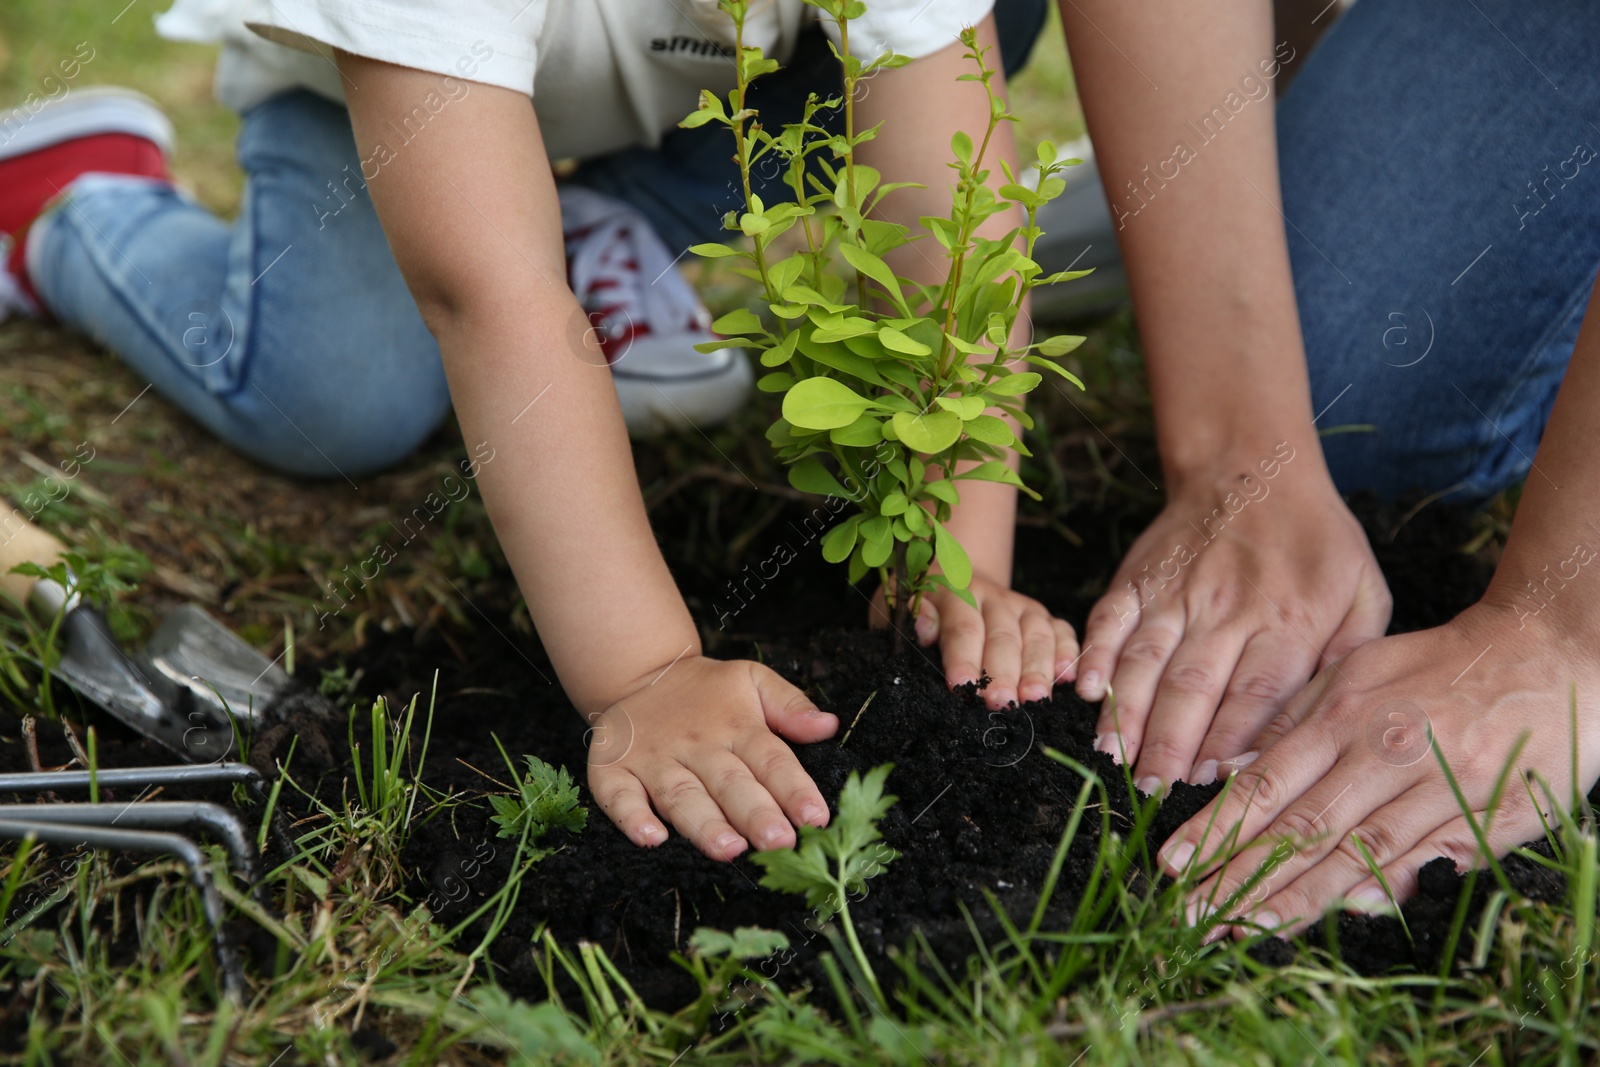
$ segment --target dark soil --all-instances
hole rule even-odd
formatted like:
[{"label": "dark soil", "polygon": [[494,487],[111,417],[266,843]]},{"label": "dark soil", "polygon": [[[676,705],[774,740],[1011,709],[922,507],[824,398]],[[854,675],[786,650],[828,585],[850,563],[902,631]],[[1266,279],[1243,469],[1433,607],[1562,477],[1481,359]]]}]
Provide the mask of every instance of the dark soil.
[{"label": "dark soil", "polygon": [[[861,630],[817,629],[865,613],[865,603],[812,548],[752,594],[736,618],[749,640],[723,640],[721,655],[757,655],[850,724],[865,705],[845,746],[836,739],[796,750],[825,796],[836,796],[848,774],[892,761],[889,788],[900,799],[882,825],[887,842],[902,853],[851,911],[866,948],[878,960],[919,930],[949,966],[959,967],[974,948],[962,904],[990,941],[1001,935],[985,893],[1014,917],[1029,917],[1082,780],[1043,751],[1052,747],[1095,770],[1105,782],[1116,821],[1128,825],[1132,811],[1121,769],[1092,749],[1096,711],[1063,689],[1053,700],[989,714],[974,694],[947,692],[933,650],[890,655],[886,638]],[[827,948],[801,898],[760,888],[761,869],[747,859],[713,864],[676,836],[656,850],[637,850],[596,811],[587,830],[533,870],[494,956],[509,986],[542,989],[530,940],[546,925],[563,945],[586,939],[605,947],[648,1002],[669,1007],[684,1003],[696,987],[671,959],[697,927],[765,926],[786,932],[795,951],[781,960],[785,983],[821,982],[818,954]],[[464,662],[447,656],[441,644],[400,634],[379,638],[360,662],[373,686],[398,698],[427,687],[432,668],[441,666],[439,717],[426,777],[439,788],[493,789],[474,768],[508,778],[488,735],[497,734],[511,752],[530,752],[577,770],[584,765],[583,726],[549,678],[549,667],[510,654],[494,639],[478,643]],[[1405,509],[1358,504],[1396,599],[1395,631],[1442,624],[1478,597],[1492,573],[1491,562],[1459,551],[1475,531],[1469,516],[1436,506],[1398,526]],[[481,810],[473,808],[418,832],[407,855],[418,865],[418,892],[461,899],[442,913],[447,920],[466,913],[498,885],[510,860]],[[1339,917],[1338,938],[1346,959],[1365,972],[1436,966],[1460,891],[1454,872],[1430,870],[1421,895],[1406,908],[1415,950],[1394,918]],[[1116,554],[1106,542],[1075,548],[1044,528],[1019,530],[1018,585],[1069,619],[1081,620],[1110,575]],[[1078,902],[1098,849],[1099,823],[1086,819],[1059,881],[1049,918],[1066,920]],[[1150,854],[1217,791],[1178,784],[1162,807],[1147,842]],[[702,618],[715,618],[734,602],[726,586],[679,575]],[[1533,896],[1560,900],[1561,887],[1531,863],[1511,863],[1517,887]],[[1131,536],[1139,527],[1089,520],[1082,527]],[[1282,943],[1257,951],[1264,959],[1291,953]],[[480,869],[486,842],[499,853]]]},{"label": "dark soil", "polygon": [[[1092,749],[1096,711],[1063,689],[1053,700],[989,714],[974,694],[947,692],[933,650],[891,654],[883,635],[836,628],[865,618],[866,601],[804,541],[800,509],[770,524],[761,541],[796,545],[795,561],[745,587],[744,606],[730,613],[732,567],[679,567],[678,575],[716,654],[760,657],[850,724],[865,705],[845,746],[835,739],[796,750],[826,797],[836,797],[848,774],[892,761],[889,789],[900,798],[881,827],[889,844],[902,853],[851,911],[868,952],[880,959],[919,930],[948,965],[958,967],[974,947],[962,904],[991,941],[1000,932],[984,894],[1024,922],[1030,914],[1082,780],[1043,751],[1051,747],[1096,770],[1107,786],[1115,823],[1129,824],[1130,804],[1121,770]],[[802,899],[759,888],[761,870],[745,858],[726,865],[706,860],[679,836],[649,852],[633,847],[592,805],[589,827],[531,870],[511,921],[491,953],[505,984],[517,991],[539,993],[535,937],[547,927],[565,947],[585,939],[603,946],[649,1003],[676,1008],[696,991],[692,980],[670,960],[698,927],[764,926],[786,932],[794,949],[779,975],[786,984],[818,983],[825,938],[815,934]],[[437,631],[380,633],[345,668],[364,671],[360,698],[386,694],[395,708],[430,690],[438,669],[438,699],[424,779],[435,788],[478,794],[510,779],[491,736],[513,754],[529,752],[583,775],[584,727],[565,699],[543,654],[518,636],[509,575],[495,575],[476,604],[493,627],[464,642]],[[1435,505],[1398,526],[1404,509],[1357,502],[1396,600],[1395,631],[1439,625],[1478,598],[1493,569],[1489,559],[1459,551],[1475,532],[1470,517]],[[509,868],[511,844],[495,837],[485,804],[472,802],[417,829],[407,850],[415,899],[428,898],[447,923],[464,915],[500,886]],[[1077,532],[1090,542],[1077,549],[1044,527],[1019,529],[1017,584],[1069,620],[1081,621],[1143,517],[1087,515]],[[1394,919],[1339,916],[1335,932],[1345,960],[1366,973],[1438,966],[1462,882],[1445,864],[1426,869],[1421,894],[1404,909],[1415,949]],[[1100,826],[1085,818],[1051,904],[1051,919],[1070,917],[1095,859]],[[1147,842],[1150,853],[1216,792],[1179,784],[1163,805]],[[98,718],[105,765],[165,761],[165,755]],[[1516,887],[1534,898],[1559,901],[1564,887],[1530,862],[1507,864]],[[0,770],[25,768],[14,719],[0,718]],[[319,769],[303,743],[294,768],[303,782]],[[1287,961],[1291,947],[1271,941],[1256,951],[1261,959]],[[345,769],[328,767],[322,777],[324,791],[337,792]],[[65,752],[52,740],[45,762],[64,762]]]}]

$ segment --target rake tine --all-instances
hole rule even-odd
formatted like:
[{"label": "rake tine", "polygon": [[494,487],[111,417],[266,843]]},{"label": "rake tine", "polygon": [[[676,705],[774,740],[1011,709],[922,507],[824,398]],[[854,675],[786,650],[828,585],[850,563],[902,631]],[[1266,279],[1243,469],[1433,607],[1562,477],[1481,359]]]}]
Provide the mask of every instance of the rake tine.
[{"label": "rake tine", "polygon": [[28,792],[50,790],[88,789],[92,778],[101,786],[174,786],[190,784],[221,784],[244,783],[261,793],[266,787],[265,778],[256,768],[244,763],[225,762],[213,764],[174,765],[128,768],[108,768],[90,772],[86,770],[42,771],[0,774],[0,791]]},{"label": "rake tine", "polygon": [[236,812],[215,803],[182,801],[146,801],[134,803],[0,804],[0,821],[52,824],[167,831],[184,830],[205,830],[218,840],[230,855],[233,868],[259,902],[267,906],[264,884],[260,880],[260,862],[243,822]]},{"label": "rake tine", "polygon": [[[236,762],[223,762],[211,764],[164,765],[147,767],[100,769],[92,775],[86,770],[24,772],[0,774],[0,792],[35,793],[49,790],[62,791],[90,789],[91,777],[99,787],[123,787],[246,784],[264,805],[270,792],[265,776],[252,765]],[[276,847],[286,856],[293,855],[293,844],[275,811],[270,828]]]},{"label": "rake tine", "polygon": [[224,931],[222,903],[203,855],[196,843],[178,834],[137,830],[122,830],[69,824],[3,819],[0,823],[0,839],[20,840],[33,839],[51,844],[174,855],[188,868],[191,879],[201,893],[204,910],[213,930],[213,938],[226,996],[238,1003],[244,1000],[245,984],[238,956]]}]

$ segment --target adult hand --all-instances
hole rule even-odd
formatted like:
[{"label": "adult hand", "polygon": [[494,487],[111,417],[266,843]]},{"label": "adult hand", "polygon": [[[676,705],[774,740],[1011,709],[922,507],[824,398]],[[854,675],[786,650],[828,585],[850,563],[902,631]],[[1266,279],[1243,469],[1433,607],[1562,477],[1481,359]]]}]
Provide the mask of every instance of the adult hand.
[{"label": "adult hand", "polygon": [[[946,682],[952,688],[977,681],[986,674],[991,679],[981,694],[990,711],[1049,697],[1055,684],[1075,679],[1079,648],[1072,625],[1054,616],[1038,601],[975,573],[968,588],[977,606],[970,605],[954,593],[942,588],[924,596],[914,627],[918,643],[925,647],[940,642]],[[881,589],[872,602],[871,623],[876,629],[889,626]]]},{"label": "adult hand", "polygon": [[1237,463],[1215,463],[1207,473],[1169,484],[1169,503],[1130,549],[1107,592],[1090,612],[1078,674],[1078,693],[1091,702],[1108,696],[1098,723],[1097,748],[1133,765],[1137,787],[1150,794],[1178,779],[1202,785],[1253,757],[1256,735],[1319,668],[1384,633],[1393,603],[1363,531],[1338,495],[1319,460],[1282,443],[1274,453]]},{"label": "adult hand", "polygon": [[782,737],[804,744],[826,739],[837,731],[838,718],[816,708],[806,695],[765,666],[746,661],[722,661],[687,655],[593,718],[588,761],[588,784],[603,811],[636,845],[657,846],[669,836],[657,812],[713,860],[732,860],[753,843],[758,849],[789,848],[796,843],[795,825],[827,825],[829,807]]},{"label": "adult hand", "polygon": [[[1592,636],[1486,601],[1439,628],[1368,642],[1323,672],[1267,727],[1260,758],[1236,774],[1226,793],[1179,829],[1162,849],[1161,862],[1170,873],[1208,874],[1191,897],[1191,922],[1209,911],[1287,933],[1303,929],[1339,899],[1358,909],[1380,910],[1413,894],[1420,866],[1442,855],[1464,870],[1485,863],[1483,848],[1442,771],[1435,750],[1446,759],[1489,849],[1497,855],[1542,834],[1555,806],[1569,806],[1575,784],[1586,792],[1600,775],[1600,727],[1589,710],[1600,691],[1600,661]],[[1275,860],[1264,877],[1240,896],[1239,890],[1272,856]],[[1576,758],[1573,752],[1573,688],[1580,708]],[[1368,853],[1393,894],[1393,901],[1370,869]],[[1227,859],[1226,838],[1246,846]]]}]

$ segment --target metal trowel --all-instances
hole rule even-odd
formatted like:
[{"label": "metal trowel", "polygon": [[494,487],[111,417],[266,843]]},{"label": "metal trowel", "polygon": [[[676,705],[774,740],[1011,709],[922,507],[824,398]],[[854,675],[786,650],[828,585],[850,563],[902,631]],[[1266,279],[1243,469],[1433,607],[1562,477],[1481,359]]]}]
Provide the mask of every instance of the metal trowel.
[{"label": "metal trowel", "polygon": [[14,566],[27,562],[50,568],[67,550],[59,540],[22,519],[21,512],[0,500],[0,590],[44,621],[65,610],[59,632],[60,658],[52,670],[60,680],[135,730],[191,762],[213,762],[235,755],[239,739],[287,722],[291,710],[330,725],[339,717],[330,701],[296,682],[282,669],[194,604],[180,606],[166,617],[144,649],[129,654],[116,646],[104,617],[57,581],[10,573]]}]

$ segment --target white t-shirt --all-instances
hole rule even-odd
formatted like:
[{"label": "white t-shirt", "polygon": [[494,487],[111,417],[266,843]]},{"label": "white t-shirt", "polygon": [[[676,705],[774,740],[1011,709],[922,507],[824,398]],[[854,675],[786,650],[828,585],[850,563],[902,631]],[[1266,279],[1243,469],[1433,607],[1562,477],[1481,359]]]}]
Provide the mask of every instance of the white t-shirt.
[{"label": "white t-shirt", "polygon": [[[333,48],[441,75],[441,100],[456,99],[465,89],[456,79],[508,88],[531,95],[551,158],[586,158],[632,145],[653,145],[696,106],[700,89],[724,92],[734,86],[734,25],[713,0],[179,0],[156,21],[159,32],[172,39],[223,43],[215,86],[219,101],[242,111],[287,88],[305,88],[342,102],[343,88]],[[954,43],[962,27],[982,21],[995,0],[868,0],[866,16],[851,22],[851,52],[869,60],[889,50],[917,59]],[[817,19],[818,10],[797,0],[753,0],[745,41],[786,62],[804,25]],[[824,28],[838,42],[837,26],[823,19]]]}]

